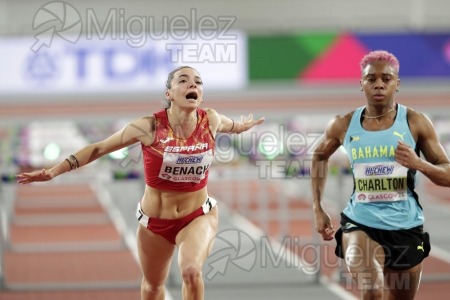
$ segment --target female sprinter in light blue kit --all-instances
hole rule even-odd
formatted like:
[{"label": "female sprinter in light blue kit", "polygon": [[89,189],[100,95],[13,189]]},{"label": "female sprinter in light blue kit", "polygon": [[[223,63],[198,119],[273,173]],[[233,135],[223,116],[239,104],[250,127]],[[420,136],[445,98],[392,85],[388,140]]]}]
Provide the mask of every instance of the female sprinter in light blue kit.
[{"label": "female sprinter in light blue kit", "polygon": [[[362,295],[362,299],[413,299],[420,282],[423,259],[428,256],[430,249],[429,235],[423,229],[424,218],[418,195],[414,190],[416,172],[420,171],[437,185],[450,186],[450,162],[438,140],[432,124],[426,116],[394,101],[394,96],[400,87],[399,72],[399,62],[394,55],[385,51],[374,51],[365,56],[361,62],[361,90],[365,93],[367,104],[341,117],[337,117],[330,123],[314,153],[311,173],[316,229],[322,236],[324,240],[332,240],[334,233],[337,241],[336,254],[345,260],[348,268]],[[350,161],[354,179],[354,189],[351,197],[341,216],[340,227],[336,233],[330,219],[321,204],[325,185],[328,159],[343,144]],[[421,151],[425,159],[418,157]]]}]

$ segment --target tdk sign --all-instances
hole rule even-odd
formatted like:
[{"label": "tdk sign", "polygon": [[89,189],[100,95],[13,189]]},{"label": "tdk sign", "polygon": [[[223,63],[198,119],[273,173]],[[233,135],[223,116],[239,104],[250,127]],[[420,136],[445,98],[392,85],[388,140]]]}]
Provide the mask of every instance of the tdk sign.
[{"label": "tdk sign", "polygon": [[77,91],[96,92],[103,91],[107,92],[116,91],[147,91],[158,88],[163,88],[167,74],[177,66],[170,61],[170,54],[161,47],[150,45],[139,48],[130,47],[119,41],[110,41],[109,43],[89,41],[73,44],[60,42],[55,40],[50,48],[43,48],[37,52],[29,51],[23,62],[22,72],[22,80],[32,86],[41,88],[47,91]]},{"label": "tdk sign", "polygon": [[95,71],[90,69],[95,67],[103,71],[96,75],[104,76],[108,80],[118,81],[127,80],[132,80],[140,75],[147,76],[152,76],[161,70],[168,73],[172,68],[169,56],[163,53],[159,53],[153,49],[139,49],[127,47],[98,49],[92,48],[81,48],[75,47],[68,51],[67,55],[71,55],[75,61],[75,67],[74,71],[78,79],[83,80],[87,78]]}]

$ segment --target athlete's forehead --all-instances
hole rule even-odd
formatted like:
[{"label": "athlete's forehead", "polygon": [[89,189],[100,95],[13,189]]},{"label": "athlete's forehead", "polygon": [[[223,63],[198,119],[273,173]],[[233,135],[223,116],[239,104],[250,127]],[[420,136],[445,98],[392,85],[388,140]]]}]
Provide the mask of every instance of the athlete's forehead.
[{"label": "athlete's forehead", "polygon": [[195,70],[190,68],[184,68],[179,70],[175,73],[175,74],[174,78],[178,79],[183,77],[190,78],[197,78],[197,79],[201,78],[199,73]]},{"label": "athlete's forehead", "polygon": [[362,75],[363,77],[370,76],[377,76],[375,75],[381,76],[386,75],[397,76],[397,73],[394,67],[389,64],[388,62],[381,61],[377,61],[369,64],[362,70]]}]

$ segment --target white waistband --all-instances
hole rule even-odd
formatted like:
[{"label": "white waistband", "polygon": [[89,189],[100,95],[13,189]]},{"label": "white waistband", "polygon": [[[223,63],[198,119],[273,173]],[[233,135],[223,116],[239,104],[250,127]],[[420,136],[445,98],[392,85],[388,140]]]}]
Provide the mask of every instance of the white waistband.
[{"label": "white waistband", "polygon": [[[146,227],[148,225],[150,217],[149,217],[143,212],[141,207],[141,203],[139,202],[137,206],[136,216],[140,224],[141,224]],[[208,213],[217,205],[217,201],[213,198],[212,197],[208,197],[204,203],[202,205],[202,209],[204,214]]]}]

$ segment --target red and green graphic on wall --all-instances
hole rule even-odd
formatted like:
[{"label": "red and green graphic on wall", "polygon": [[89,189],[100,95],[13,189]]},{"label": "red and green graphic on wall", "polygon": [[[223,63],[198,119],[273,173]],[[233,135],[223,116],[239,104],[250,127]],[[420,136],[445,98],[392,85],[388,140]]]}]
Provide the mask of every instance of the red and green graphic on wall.
[{"label": "red and green graphic on wall", "polygon": [[398,57],[400,64],[400,72],[401,78],[450,77],[450,33],[422,34],[393,33],[387,34],[321,33],[313,33],[288,36],[249,36],[249,75],[251,81],[264,80],[291,80],[296,79],[302,82],[319,82],[323,81],[330,82],[359,80],[360,76],[359,63],[362,57],[370,51],[382,49],[391,52]]}]

